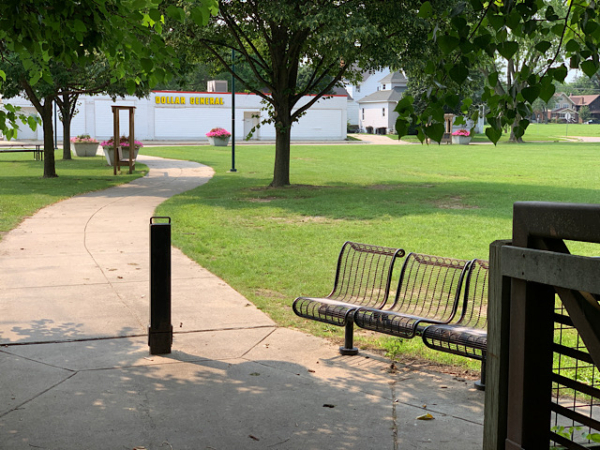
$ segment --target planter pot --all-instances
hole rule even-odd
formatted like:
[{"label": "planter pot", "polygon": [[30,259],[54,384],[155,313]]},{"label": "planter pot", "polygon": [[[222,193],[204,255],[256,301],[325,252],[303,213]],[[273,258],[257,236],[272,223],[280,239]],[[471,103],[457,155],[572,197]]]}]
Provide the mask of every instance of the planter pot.
[{"label": "planter pot", "polygon": [[471,140],[471,136],[453,135],[452,138],[452,143],[455,144],[463,145],[467,145],[469,144]]},{"label": "planter pot", "polygon": [[[103,150],[104,154],[109,166],[113,166],[114,151],[114,147],[103,147]],[[122,151],[122,155],[123,159],[129,159],[129,149],[125,147]],[[133,158],[134,162],[136,160],[139,152],[139,147],[135,147]]]},{"label": "planter pot", "polygon": [[230,137],[208,137],[209,144],[215,146],[227,146],[230,139]]},{"label": "planter pot", "polygon": [[72,152],[74,152],[76,156],[81,157],[86,157],[95,156],[98,148],[98,143],[72,143]]}]

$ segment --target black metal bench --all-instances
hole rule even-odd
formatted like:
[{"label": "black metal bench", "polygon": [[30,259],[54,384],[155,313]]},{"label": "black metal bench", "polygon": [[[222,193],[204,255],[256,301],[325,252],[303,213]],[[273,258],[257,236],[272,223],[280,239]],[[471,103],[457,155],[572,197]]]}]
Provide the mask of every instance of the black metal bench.
[{"label": "black metal bench", "polygon": [[461,314],[455,320],[448,324],[432,324],[422,330],[421,335],[426,346],[432,349],[468,357],[481,361],[481,380],[475,384],[478,389],[484,389],[485,385],[486,366],[487,332],[488,279],[489,267],[488,261],[475,259],[471,262],[465,282],[464,297]]},{"label": "black metal bench", "polygon": [[4,147],[0,146],[0,154],[5,153],[33,153],[34,159],[37,161],[43,161],[43,150],[40,145],[35,145],[35,148],[28,148],[24,146],[8,146]]},{"label": "black metal bench", "polygon": [[471,261],[413,253],[409,253],[403,265],[393,303],[384,308],[362,307],[355,311],[353,320],[361,328],[405,338],[414,338],[423,328],[425,323],[450,323],[458,313],[462,283]]},{"label": "black metal bench", "polygon": [[388,303],[391,284],[397,259],[402,258],[405,254],[404,250],[400,249],[363,244],[352,242],[345,242],[338,258],[334,285],[333,289],[329,295],[323,298],[315,297],[299,297],[295,299],[292,306],[294,311],[298,316],[338,326],[345,326],[345,341],[344,346],[339,348],[341,353],[347,355],[357,354],[358,350],[353,345],[353,329],[352,314],[358,307],[365,307],[382,308]]},{"label": "black metal bench", "polygon": [[[402,265],[395,262],[405,255],[402,250],[347,242],[342,249],[338,262],[335,285],[331,294],[325,298],[298,297],[292,307],[298,316],[346,327],[344,347],[339,348],[342,354],[356,354],[359,350],[353,347],[353,326],[403,338],[421,337],[425,345],[433,349],[476,359],[482,361],[481,380],[475,384],[480,390],[485,388],[485,364],[487,344],[487,316],[488,262],[481,260],[465,260],[412,253],[408,254]],[[361,285],[361,275],[368,272],[364,279],[367,283]],[[398,277],[397,286],[391,279]],[[376,270],[365,269],[376,266]]]}]

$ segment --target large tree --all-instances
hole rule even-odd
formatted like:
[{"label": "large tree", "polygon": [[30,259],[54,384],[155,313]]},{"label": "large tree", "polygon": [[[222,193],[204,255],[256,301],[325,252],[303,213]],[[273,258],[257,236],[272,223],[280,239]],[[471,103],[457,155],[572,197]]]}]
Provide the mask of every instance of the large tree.
[{"label": "large tree", "polygon": [[[145,80],[152,86],[165,79],[165,71],[159,65],[164,61],[173,57],[173,51],[165,46],[161,33],[163,17],[159,8],[160,0],[79,0],[75,2],[60,0],[9,0],[0,2],[0,56],[13,55],[23,67],[26,75],[21,81],[22,88],[29,92],[42,79],[49,85],[53,84],[50,63],[84,67],[92,63],[97,53],[103,54],[109,62],[112,72],[111,82],[124,80],[129,92],[135,92],[136,86]],[[50,120],[44,123],[44,177],[56,177],[53,140]],[[202,4],[195,5],[193,12],[199,23],[208,21],[209,14],[214,11],[216,0],[203,0]],[[46,115],[50,103],[48,98],[33,104]],[[0,128],[7,129],[6,117],[0,114]],[[129,70],[133,66],[140,68],[135,75]],[[5,79],[6,73],[0,70],[0,79]]]},{"label": "large tree", "polygon": [[[361,70],[390,65],[398,68],[407,57],[419,55],[426,35],[414,8],[414,2],[406,0],[310,0],[306,1],[288,0],[252,0],[244,1],[220,0],[219,14],[210,21],[208,27],[199,28],[193,23],[194,15],[189,13],[185,26],[174,27],[169,39],[182,51],[188,51],[190,59],[200,55],[205,61],[216,60],[250,91],[263,98],[271,112],[268,121],[274,124],[276,132],[276,149],[272,186],[279,187],[290,185],[290,134],[292,126],[305,112],[344,78],[351,80],[359,76]],[[178,3],[187,14],[190,2]],[[245,66],[245,74],[233,70],[241,64]],[[315,95],[307,101],[302,101],[308,93]]]},{"label": "large tree", "polygon": [[[593,76],[599,69],[600,21],[595,1],[566,2],[562,11],[555,0],[517,0],[494,2],[479,0],[468,0],[446,10],[434,7],[429,0],[421,4],[419,15],[430,23],[428,43],[438,48],[440,57],[429,61],[426,71],[438,88],[428,93],[428,105],[423,112],[417,113],[412,104],[413,99],[408,97],[399,102],[397,109],[400,115],[395,128],[405,135],[411,123],[417,123],[423,135],[439,141],[443,133],[443,108],[451,100],[452,93],[444,91],[448,79],[461,84],[478,70],[482,57],[496,61],[503,59],[510,65],[505,79],[497,70],[488,73],[483,98],[489,106],[487,135],[495,144],[501,136],[503,127],[510,126],[516,140],[523,135],[529,123],[532,103],[539,98],[548,103],[555,92],[555,83],[564,81],[569,68],[579,68],[589,77]],[[524,42],[528,42],[527,55],[522,64],[515,64],[515,60]],[[440,33],[439,23],[451,25],[449,29]]]}]

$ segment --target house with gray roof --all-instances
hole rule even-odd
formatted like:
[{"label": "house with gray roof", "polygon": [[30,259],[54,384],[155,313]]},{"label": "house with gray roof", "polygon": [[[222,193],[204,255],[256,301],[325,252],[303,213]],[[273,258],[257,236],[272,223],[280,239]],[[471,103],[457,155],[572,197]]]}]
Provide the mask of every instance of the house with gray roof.
[{"label": "house with gray roof", "polygon": [[407,78],[400,72],[392,72],[379,80],[377,91],[358,100],[359,108],[359,128],[363,132],[382,134],[395,133],[395,123],[398,115],[394,110],[398,102],[402,97],[407,87]]}]

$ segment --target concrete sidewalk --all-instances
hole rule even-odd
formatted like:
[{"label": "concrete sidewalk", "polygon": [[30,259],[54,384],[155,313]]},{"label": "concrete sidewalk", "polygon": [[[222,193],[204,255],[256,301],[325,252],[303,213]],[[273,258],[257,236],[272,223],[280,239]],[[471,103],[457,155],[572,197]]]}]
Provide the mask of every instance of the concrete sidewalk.
[{"label": "concrete sidewalk", "polygon": [[[366,351],[355,357],[342,357],[329,342],[291,329],[281,328],[238,293],[175,249],[172,253],[174,347],[171,356],[150,356],[147,347],[149,239],[149,220],[156,206],[167,198],[206,183],[212,175],[212,169],[194,163],[139,156],[150,169],[148,176],[123,186],[72,198],[42,210],[5,236],[0,245],[0,449],[50,449],[54,450],[111,449],[273,449],[481,449],[484,394],[472,388],[472,382],[450,375],[419,370],[409,366],[392,367],[390,361]],[[436,419],[427,421],[415,419],[428,412]]]}]

